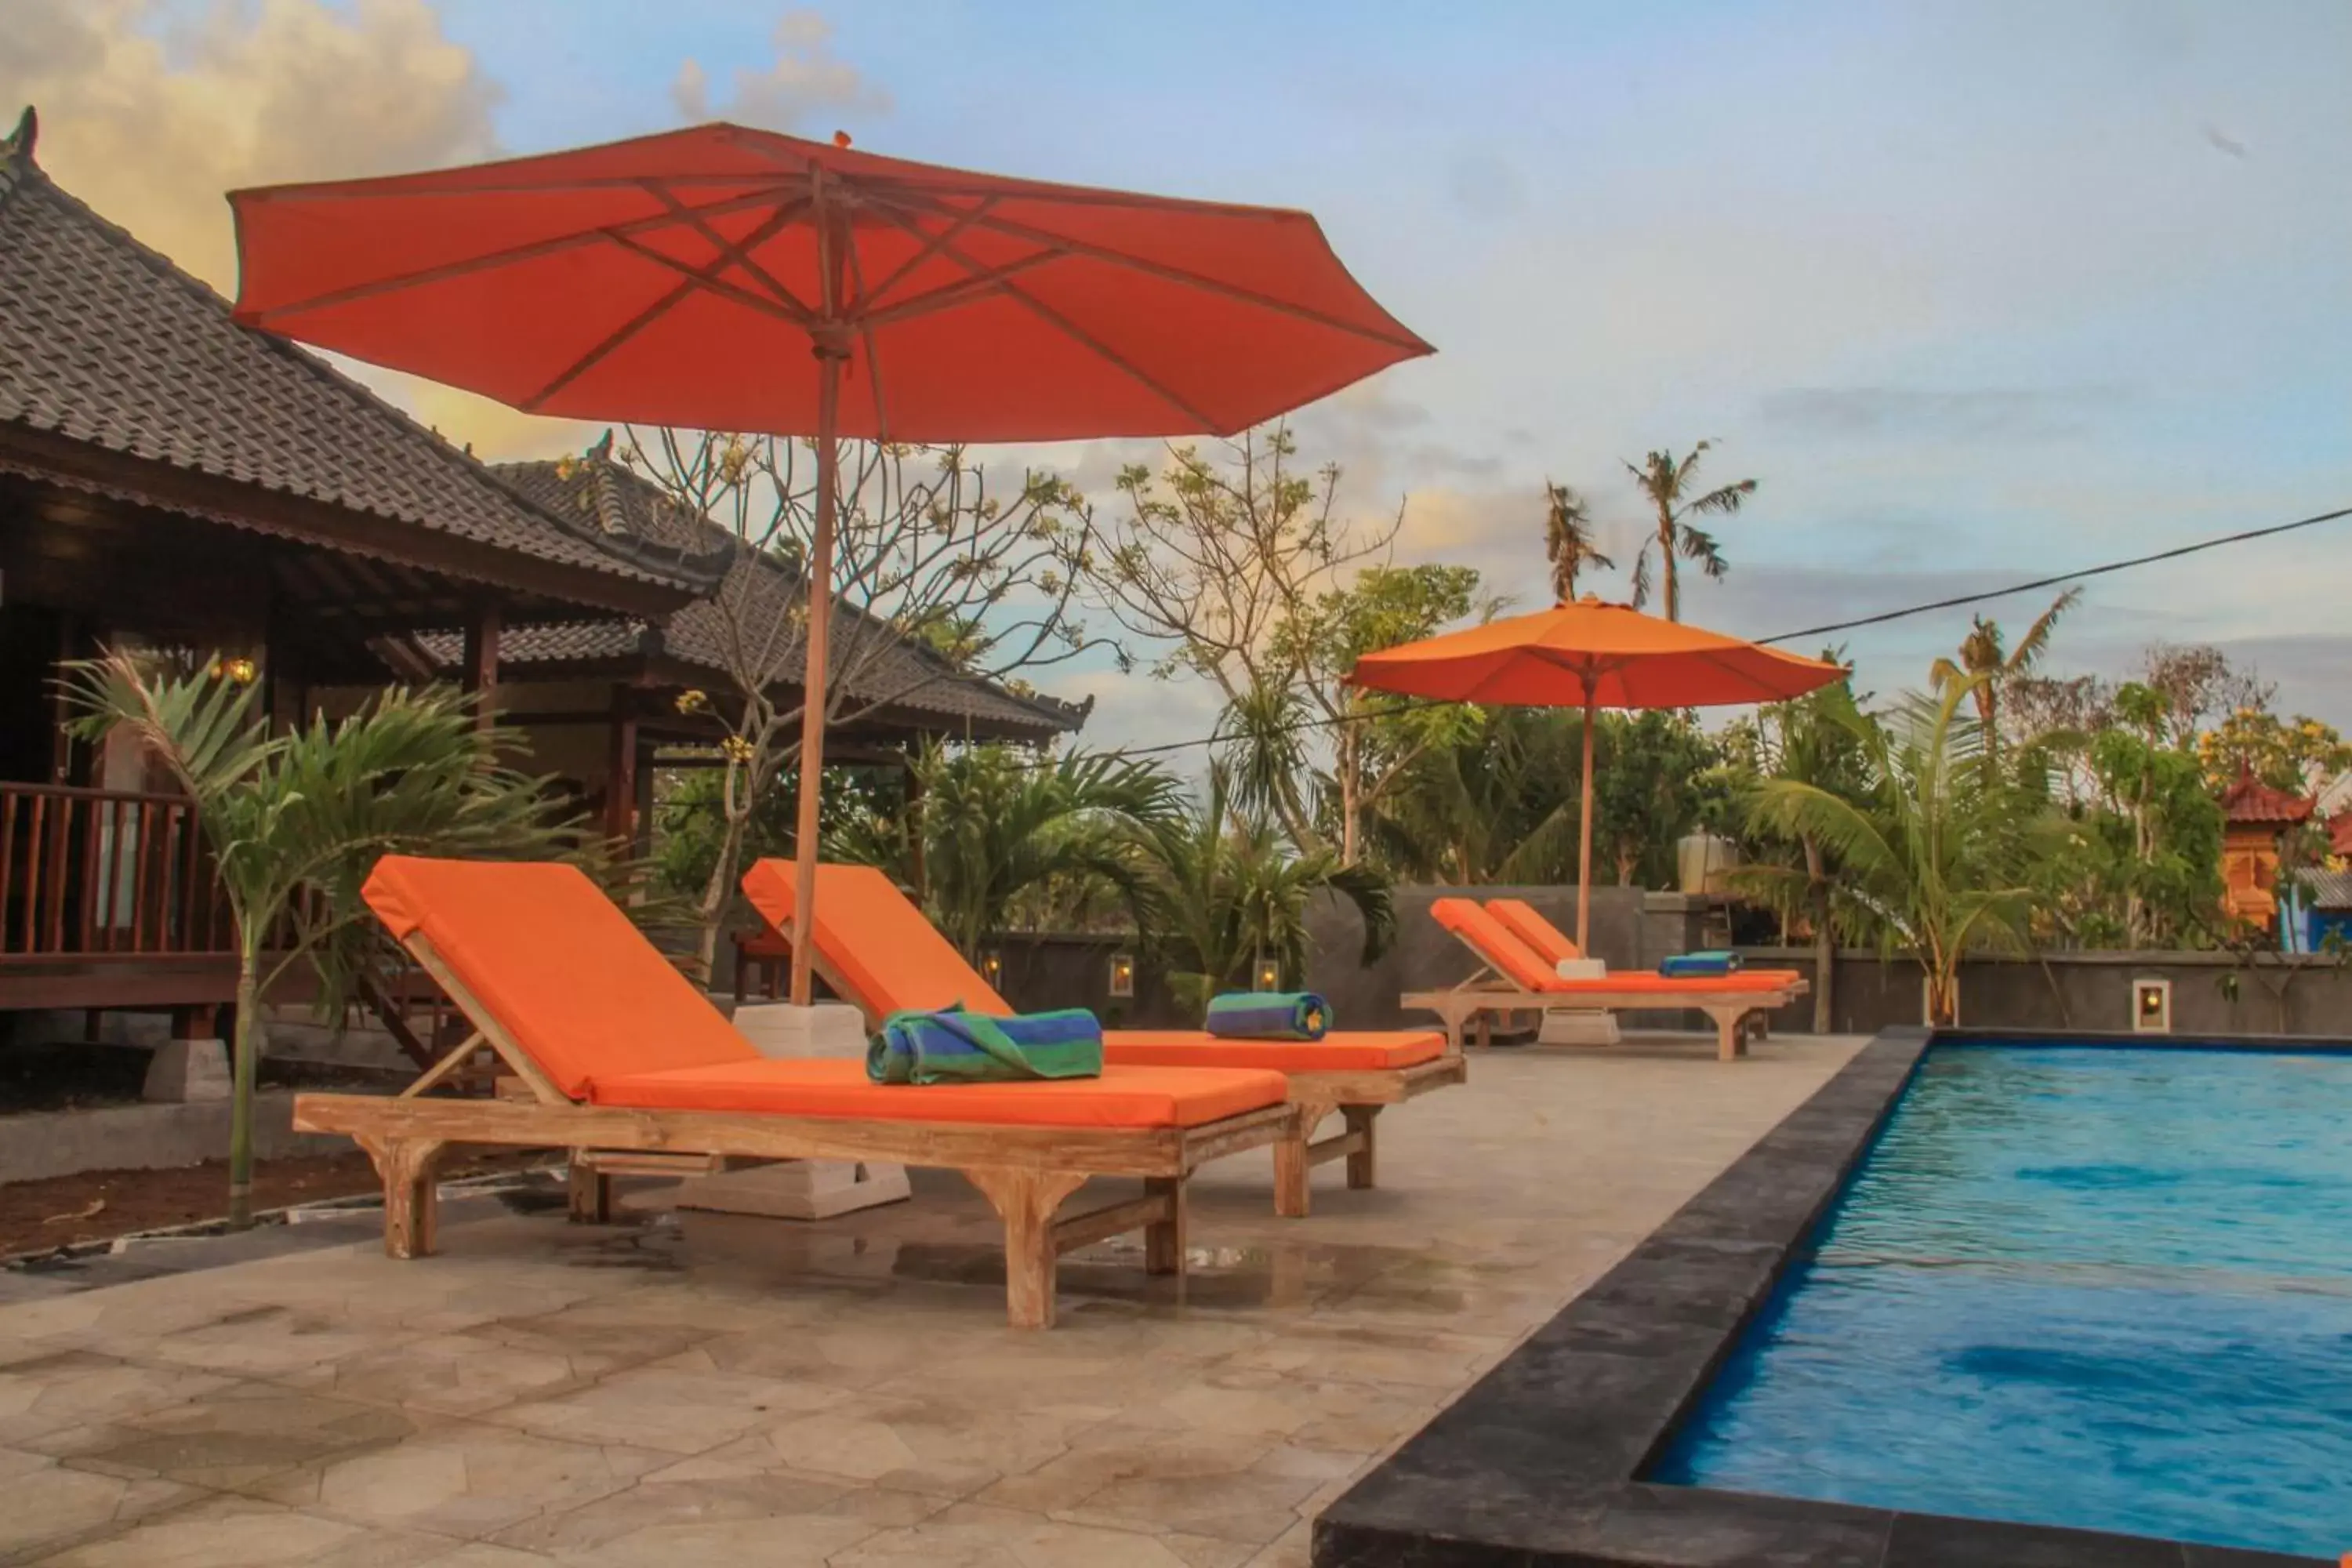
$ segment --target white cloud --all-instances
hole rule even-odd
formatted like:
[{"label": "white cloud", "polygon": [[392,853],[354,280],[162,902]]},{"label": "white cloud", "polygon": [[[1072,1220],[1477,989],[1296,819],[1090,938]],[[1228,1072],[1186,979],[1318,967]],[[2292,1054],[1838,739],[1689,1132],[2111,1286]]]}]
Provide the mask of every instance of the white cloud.
[{"label": "white cloud", "polygon": [[709,75],[699,61],[690,58],[683,61],[670,86],[671,100],[683,119],[698,122],[716,118],[781,132],[800,132],[818,110],[863,115],[884,114],[891,108],[887,92],[866,80],[856,67],[832,53],[832,26],[823,15],[807,9],[785,12],[772,35],[776,58],[763,68],[738,68],[732,74],[730,100],[714,109]]}]

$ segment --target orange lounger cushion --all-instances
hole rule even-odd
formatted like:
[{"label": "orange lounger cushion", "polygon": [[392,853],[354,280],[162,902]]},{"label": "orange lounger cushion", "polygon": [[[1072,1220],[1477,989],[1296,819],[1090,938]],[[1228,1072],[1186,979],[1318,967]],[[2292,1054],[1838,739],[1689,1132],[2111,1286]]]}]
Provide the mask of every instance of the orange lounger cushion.
[{"label": "orange lounger cushion", "polygon": [[1442,1032],[1420,1030],[1334,1034],[1319,1041],[1256,1040],[1216,1037],[1184,1030],[1122,1030],[1105,1033],[1105,1054],[1107,1062],[1165,1067],[1257,1068],[1283,1072],[1398,1069],[1437,1059],[1445,1053],[1445,1038]]},{"label": "orange lounger cushion", "polygon": [[1552,995],[1640,994],[1667,996],[1749,994],[1790,988],[1801,979],[1794,971],[1738,971],[1717,976],[1669,977],[1652,971],[1618,972],[1595,979],[1564,979],[1541,955],[1486,908],[1461,897],[1444,897],[1433,900],[1430,912],[1442,927],[1466,941],[1506,978],[1526,992]]},{"label": "orange lounger cushion", "polygon": [[438,956],[563,1093],[577,1100],[597,1081],[661,1069],[759,1061],[758,1053],[598,888],[575,867],[554,863],[471,862],[387,856],[380,859],[362,889],[364,899],[395,937],[404,942],[422,931]]},{"label": "orange lounger cushion", "polygon": [[1286,1101],[1287,1082],[1274,1071],[1109,1066],[1101,1078],[1031,1082],[916,1086],[873,1084],[861,1060],[778,1058],[639,1074],[594,1084],[593,1103],[615,1108],[735,1112],[833,1119],[1108,1129],[1193,1128]]},{"label": "orange lounger cushion", "polygon": [[[933,1010],[957,1005],[997,1016],[1015,1012],[881,870],[871,867],[822,864],[817,868],[815,952],[846,983],[849,999],[877,1016],[905,1010]],[[792,924],[795,903],[793,862],[762,858],[742,876],[741,888],[751,904],[772,927],[781,930]]]},{"label": "orange lounger cushion", "polygon": [[1576,960],[1584,956],[1574,941],[1568,937],[1525,900],[1509,898],[1496,898],[1486,900],[1484,908],[1502,926],[1523,942],[1547,963]]}]

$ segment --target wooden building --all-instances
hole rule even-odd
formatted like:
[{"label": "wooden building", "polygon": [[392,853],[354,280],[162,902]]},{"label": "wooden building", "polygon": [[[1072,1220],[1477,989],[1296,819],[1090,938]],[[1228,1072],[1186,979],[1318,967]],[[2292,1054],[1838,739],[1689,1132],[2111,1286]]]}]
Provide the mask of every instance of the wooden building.
[{"label": "wooden building", "polygon": [[[230,937],[189,808],[134,746],[68,742],[55,680],[58,664],[113,641],[221,654],[283,722],[390,680],[457,678],[532,733],[533,765],[562,774],[629,834],[655,746],[698,738],[673,701],[677,689],[721,682],[705,640],[713,594],[759,595],[781,615],[792,583],[706,523],[662,519],[650,493],[607,461],[492,468],[422,426],[313,354],[236,324],[221,297],[59,188],[37,163],[32,111],[0,145],[0,1008],[172,1009],[208,1034],[202,1013],[233,994]],[[1083,712],[929,668],[850,740],[875,749],[929,732],[1042,741],[1076,727]]]}]

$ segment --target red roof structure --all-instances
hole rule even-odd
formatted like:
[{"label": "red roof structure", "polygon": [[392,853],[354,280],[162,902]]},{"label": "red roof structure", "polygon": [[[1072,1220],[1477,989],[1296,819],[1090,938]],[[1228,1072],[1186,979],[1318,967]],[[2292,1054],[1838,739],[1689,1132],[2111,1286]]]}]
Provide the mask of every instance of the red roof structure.
[{"label": "red roof structure", "polygon": [[2330,841],[2330,851],[2333,855],[2352,857],[2352,807],[2338,813],[2327,822]]},{"label": "red roof structure", "polygon": [[2308,821],[2317,806],[2314,799],[2270,787],[2254,775],[2249,764],[2242,763],[2240,776],[2220,800],[2228,824],[2234,826],[2272,825],[2286,826]]}]

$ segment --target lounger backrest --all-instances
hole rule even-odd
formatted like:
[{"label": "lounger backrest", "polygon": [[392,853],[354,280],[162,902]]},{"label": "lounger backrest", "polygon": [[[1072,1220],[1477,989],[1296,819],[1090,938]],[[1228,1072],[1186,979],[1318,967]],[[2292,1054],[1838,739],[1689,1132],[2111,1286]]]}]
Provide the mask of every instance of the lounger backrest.
[{"label": "lounger backrest", "polygon": [[1485,907],[1490,915],[1549,964],[1580,959],[1583,955],[1577,944],[1528,903],[1517,898],[1497,898],[1486,900]]},{"label": "lounger backrest", "polygon": [[567,1096],[584,1099],[593,1082],[640,1073],[754,1059],[758,1054],[696,987],[583,873],[574,867],[548,863],[468,862],[389,856],[380,860],[362,890],[368,903],[394,936],[405,943],[418,934],[495,1021]]},{"label": "lounger backrest", "polygon": [[[943,1008],[959,1004],[973,1011],[1009,1016],[1014,1010],[880,869],[861,866],[819,865],[814,939],[815,954],[849,992],[847,998],[874,1018],[902,1010]],[[772,858],[756,861],[740,881],[746,898],[771,926],[782,931],[792,922],[795,906],[793,862]]]},{"label": "lounger backrest", "polygon": [[1462,939],[1502,975],[1523,989],[1536,991],[1549,989],[1559,984],[1556,970],[1478,904],[1467,898],[1445,897],[1433,900],[1430,912],[1442,927]]}]

